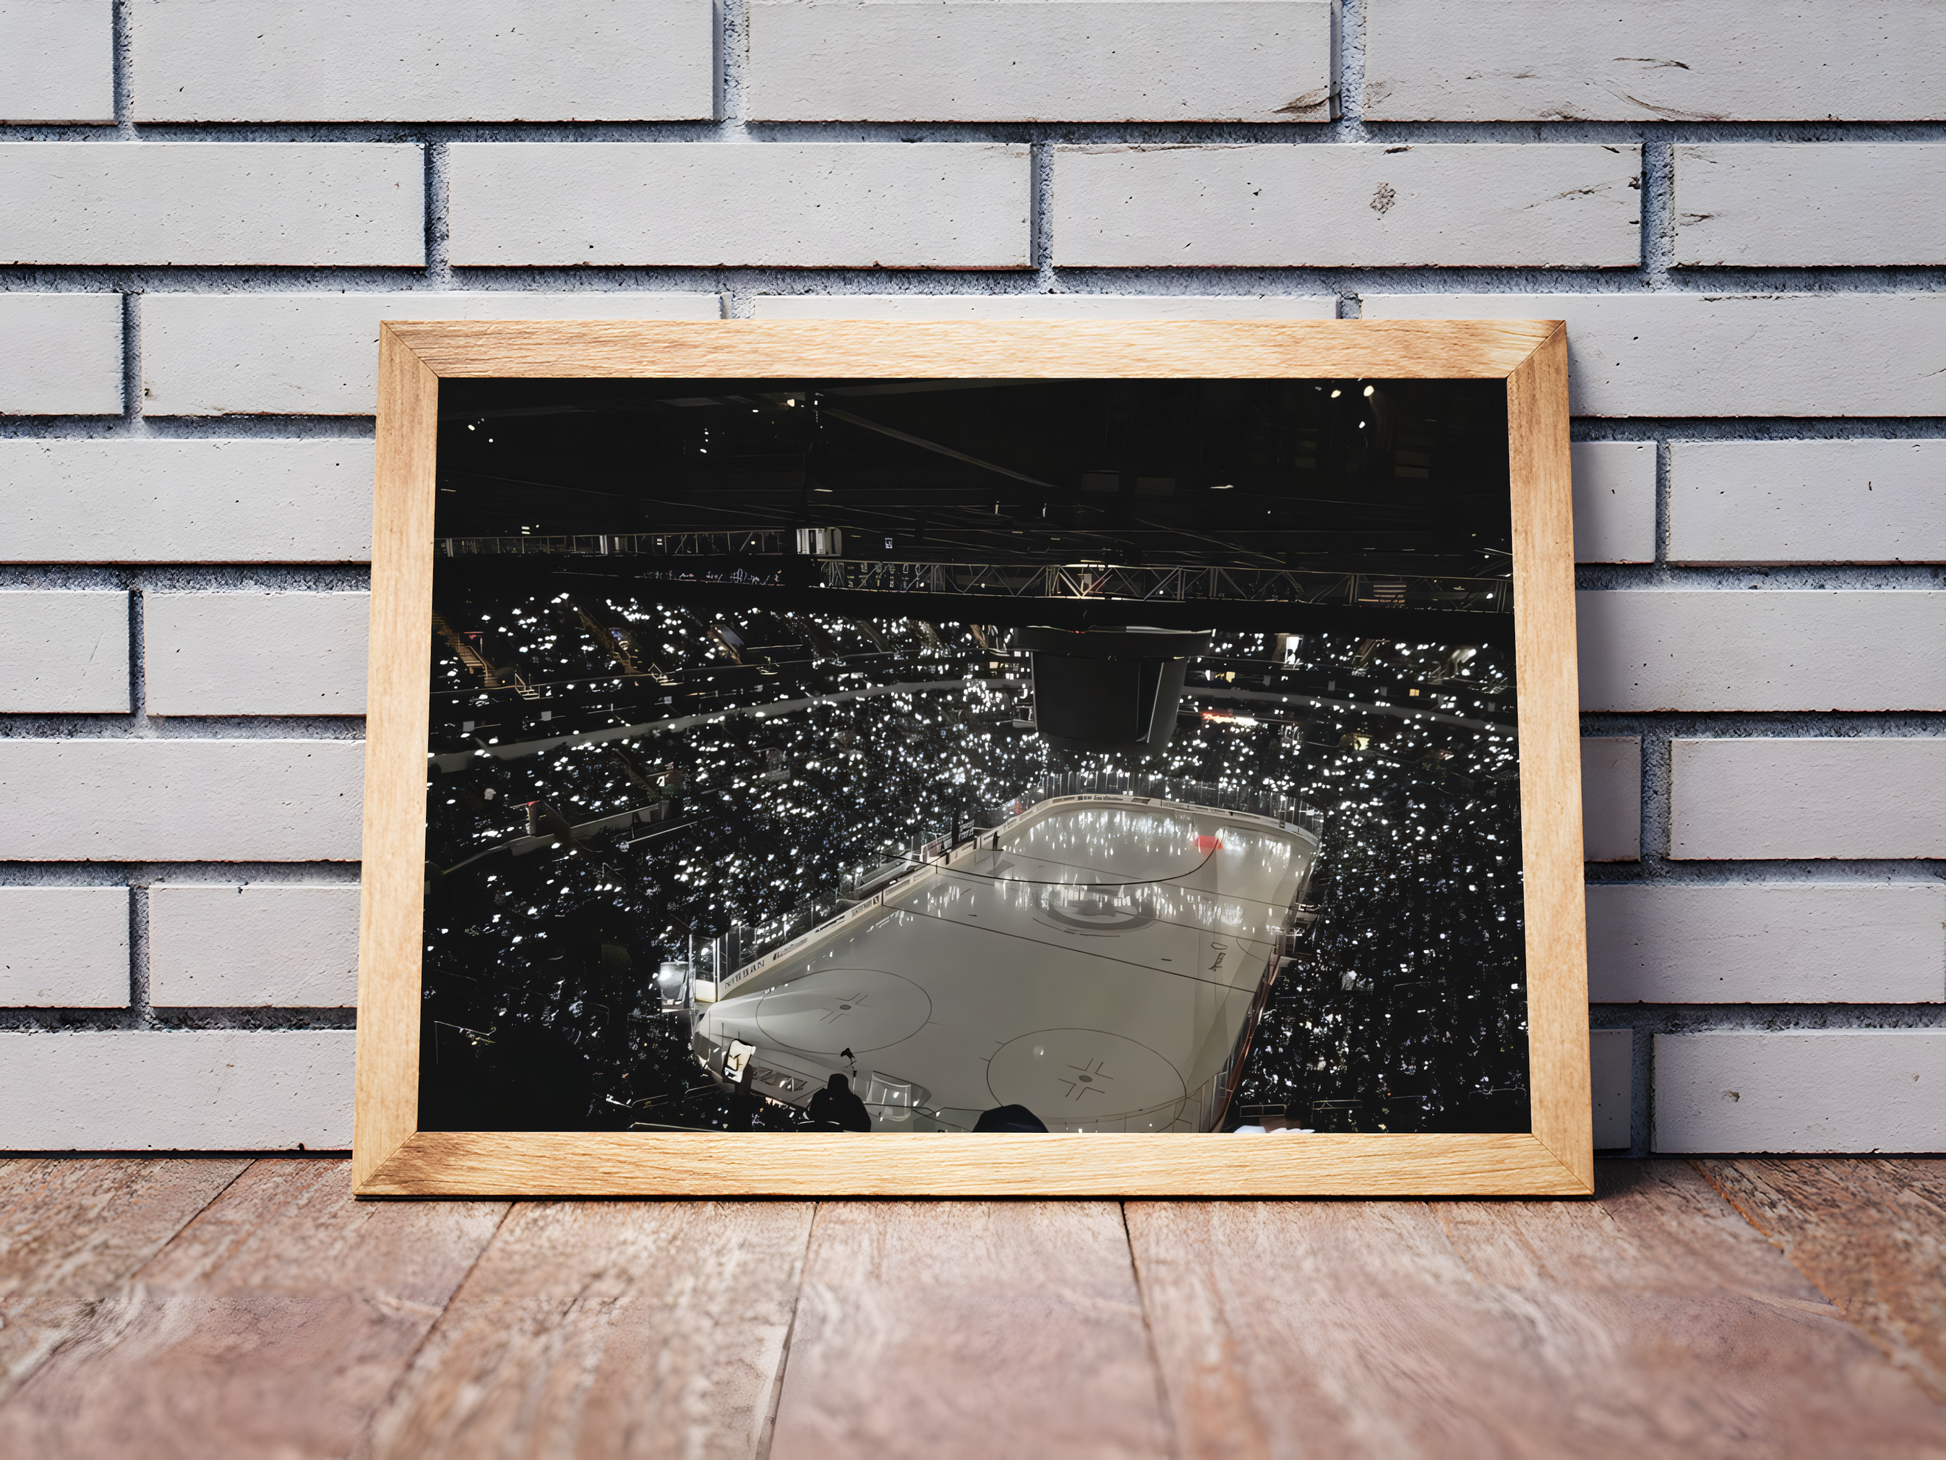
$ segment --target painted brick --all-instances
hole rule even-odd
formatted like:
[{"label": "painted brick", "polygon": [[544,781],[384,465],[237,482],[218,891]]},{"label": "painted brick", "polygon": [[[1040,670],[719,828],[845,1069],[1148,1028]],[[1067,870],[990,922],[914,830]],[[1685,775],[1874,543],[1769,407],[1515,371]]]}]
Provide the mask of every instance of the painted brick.
[{"label": "painted brick", "polygon": [[1946,293],[1752,296],[1714,296],[1692,293],[1509,295],[1366,295],[1361,313],[1367,318],[1489,319],[1559,318],[1568,324],[1573,410],[1578,415],[1611,416],[1863,416],[1946,415]]},{"label": "painted brick", "polygon": [[256,1031],[205,1030],[0,1033],[0,1068],[5,1068],[11,1097],[0,1105],[0,1148],[19,1150],[201,1150],[345,1149],[351,1140],[355,1032],[348,1030]]},{"label": "painted brick", "polygon": [[125,887],[0,887],[0,1007],[126,1007],[130,1001],[129,894]]},{"label": "painted brick", "polygon": [[1880,710],[1946,708],[1946,591],[1685,591],[1645,590],[1577,593],[1581,711]]},{"label": "painted brick", "polygon": [[368,415],[375,411],[378,330],[381,321],[412,319],[720,319],[721,299],[715,294],[549,293],[496,291],[464,293],[425,292],[259,295],[149,294],[142,298],[144,410],[153,415],[213,415],[241,413]]},{"label": "painted brick", "polygon": [[0,591],[0,713],[129,713],[132,707],[129,685],[130,632],[127,593],[118,590],[68,592]]},{"label": "painted brick", "polygon": [[1679,265],[1801,266],[1822,265],[1912,265],[1946,263],[1946,145],[1913,143],[1792,144],[1687,145],[1674,147],[1676,231],[1673,260]]},{"label": "painted brick", "polygon": [[354,861],[360,855],[363,742],[187,739],[13,739],[0,739],[0,795],[10,812],[0,823],[0,859],[64,861]]},{"label": "painted brick", "polygon": [[1631,1146],[1632,1047],[1633,1032],[1627,1029],[1590,1031],[1590,1066],[1593,1119],[1594,1148],[1598,1150],[1622,1149]]},{"label": "painted brick", "polygon": [[363,593],[204,593],[148,593],[144,606],[146,703],[149,714],[160,716],[254,715],[360,715],[365,711],[369,596]]},{"label": "painted brick", "polygon": [[1680,563],[1946,562],[1946,440],[1801,440],[1797,441],[1683,442],[1671,446],[1669,514],[1669,559]]},{"label": "painted brick", "polygon": [[122,411],[122,299],[118,293],[0,294],[0,415],[119,415]]},{"label": "painted brick", "polygon": [[745,145],[710,143],[458,143],[451,147],[451,259],[459,265],[723,265],[1020,268],[1029,266],[1029,153],[1025,145],[895,143],[807,144],[777,142]]},{"label": "painted brick", "polygon": [[1581,742],[1584,859],[1595,862],[1636,861],[1640,858],[1641,826],[1641,746],[1639,737],[1584,737]]},{"label": "painted brick", "polygon": [[9,203],[0,217],[0,260],[23,264],[296,265],[421,265],[424,261],[424,153],[417,145],[352,143],[146,142],[138,144],[32,142],[0,145],[0,181]]},{"label": "painted brick", "polygon": [[149,992],[156,1007],[350,1007],[356,1004],[360,889],[345,885],[255,884],[240,885],[157,885],[149,893]]},{"label": "painted brick", "polygon": [[1030,121],[1235,120],[1271,123],[1330,120],[1332,90],[1332,6],[1324,0],[1044,0],[1033,3],[949,0],[939,3],[885,3],[881,0],[761,0],[750,7],[748,114],[757,119]]},{"label": "painted brick", "polygon": [[922,294],[866,295],[765,295],[753,300],[753,316],[759,319],[1260,319],[1335,319],[1337,299],[1328,296],[1184,295],[1149,296],[1064,293],[1058,294],[948,295]]},{"label": "painted brick", "polygon": [[256,0],[150,0],[131,9],[134,46],[133,109],[137,121],[296,121],[639,120],[706,118],[714,113],[714,27],[710,0],[586,0],[567,6],[542,0],[421,0],[404,7],[378,0],[266,6]]},{"label": "painted brick", "polygon": [[1168,146],[1093,146],[1056,148],[1053,227],[1055,260],[1069,266],[1280,266],[1363,267],[1417,265],[1633,266],[1639,263],[1639,147],[1529,143],[1520,145]]},{"label": "painted brick", "polygon": [[1574,537],[1576,562],[1591,563],[1650,562],[1655,558],[1657,453],[1652,443],[1597,442],[1572,444]]},{"label": "painted brick", "polygon": [[1364,116],[1372,120],[1611,119],[1662,121],[1829,119],[1925,119],[1946,116],[1946,13],[1928,0],[1869,0],[1862,4],[1776,4],[1761,0],[1717,0],[1703,7],[1678,0],[1469,0],[1372,0],[1366,9]]},{"label": "painted brick", "polygon": [[1807,883],[1763,885],[1602,884],[1587,888],[1590,1000],[1597,1003],[1940,1003],[1946,995],[1946,886]]},{"label": "painted brick", "polygon": [[1679,739],[1672,742],[1671,857],[1681,859],[1946,858],[1946,738],[1843,738]]},{"label": "painted brick", "polygon": [[0,556],[19,562],[363,562],[370,558],[373,446],[369,440],[168,440],[164,439],[42,440],[0,440]]},{"label": "painted brick", "polygon": [[0,120],[11,123],[106,122],[114,121],[112,0],[0,0]]},{"label": "painted brick", "polygon": [[1655,1035],[1655,1149],[1670,1153],[1707,1152],[1936,1152],[1946,1148],[1946,1030],[1720,1031]]}]

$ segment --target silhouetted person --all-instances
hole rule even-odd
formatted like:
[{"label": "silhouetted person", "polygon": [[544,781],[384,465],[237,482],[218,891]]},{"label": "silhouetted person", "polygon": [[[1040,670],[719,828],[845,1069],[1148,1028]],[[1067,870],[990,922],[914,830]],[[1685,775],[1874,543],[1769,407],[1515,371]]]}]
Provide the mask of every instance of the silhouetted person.
[{"label": "silhouetted person", "polygon": [[827,1128],[859,1132],[871,1132],[874,1123],[865,1104],[859,1096],[850,1089],[847,1077],[839,1072],[829,1076],[826,1088],[813,1094],[808,1106],[808,1113],[812,1121]]},{"label": "silhouetted person", "polygon": [[1008,1104],[981,1112],[973,1128],[975,1132],[1048,1133],[1048,1127],[1026,1107],[1018,1104]]}]

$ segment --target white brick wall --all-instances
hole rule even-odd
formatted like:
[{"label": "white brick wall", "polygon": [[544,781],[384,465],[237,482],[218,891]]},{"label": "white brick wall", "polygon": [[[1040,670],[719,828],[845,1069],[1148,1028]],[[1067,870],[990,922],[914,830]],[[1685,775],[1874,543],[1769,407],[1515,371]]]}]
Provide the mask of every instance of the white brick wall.
[{"label": "white brick wall", "polygon": [[1055,150],[1054,249],[1058,263],[1078,267],[1303,265],[1320,266],[1447,265],[1628,266],[1639,259],[1639,149],[1588,144],[1452,145],[1269,147],[1096,146]]},{"label": "white brick wall", "polygon": [[598,318],[703,320],[721,317],[718,295],[689,293],[615,294],[609,293],[543,294],[523,292],[427,293],[270,294],[266,295],[149,294],[140,302],[144,342],[142,388],[145,412],[159,416],[275,413],[366,416],[375,410],[377,340],[380,321],[421,318],[574,319]]},{"label": "white brick wall", "polygon": [[119,293],[17,293],[0,295],[0,415],[114,415],[122,412],[122,301]]},{"label": "white brick wall", "polygon": [[364,562],[370,553],[373,452],[369,440],[165,440],[122,437],[108,440],[0,440],[0,555],[17,562]]},{"label": "white brick wall", "polygon": [[1946,1029],[1866,1031],[1820,1030],[1785,1032],[1735,1031],[1656,1035],[1654,1043],[1656,1149],[1669,1152],[1937,1152],[1946,1149]]},{"label": "white brick wall", "polygon": [[1568,324],[1574,413],[1597,416],[1946,416],[1946,294],[1742,295],[1724,297],[1687,293],[1502,295],[1365,295],[1362,313],[1365,318],[1560,318]]},{"label": "white brick wall", "polygon": [[0,793],[10,813],[0,824],[0,860],[177,862],[356,860],[360,850],[363,744],[349,741],[155,740],[96,738],[65,740],[20,738],[0,741]]},{"label": "white brick wall", "polygon": [[1581,742],[1584,857],[1590,862],[1631,862],[1639,859],[1641,842],[1641,743],[1639,737],[1584,737]]},{"label": "white brick wall", "polygon": [[235,1007],[269,1005],[296,1007],[349,1007],[356,1003],[359,894],[357,887],[254,883],[241,885],[156,885],[149,892],[149,998],[155,1007]]},{"label": "white brick wall", "polygon": [[[1662,1149],[1939,1146],[1937,1093],[1898,1072],[1946,1033],[1944,641],[1946,473],[1946,7],[1937,0],[1366,0],[1337,35],[1328,0],[583,0],[138,0],[117,19],[110,0],[0,0],[0,717],[0,862],[15,867],[0,890],[0,1088],[38,1079],[56,1094],[18,1115],[0,1100],[0,1146],[342,1144],[349,1126],[349,1033],[155,1030],[152,1007],[236,1010],[343,1006],[356,890],[324,866],[357,858],[363,746],[327,717],[305,739],[268,717],[360,714],[376,340],[383,318],[1566,318],[1579,437],[1573,449],[1592,991],[1613,1027],[1593,1034],[1598,1140],[1623,1145],[1639,1108]],[[104,1027],[58,1037],[18,1032],[75,1020]]]},{"label": "white brick wall", "polygon": [[350,1142],[354,1035],[350,1030],[237,1031],[229,1030],[120,1031],[0,1034],[0,1067],[8,1072],[9,1099],[0,1102],[0,1148],[19,1150],[198,1150],[343,1149]]},{"label": "white brick wall", "polygon": [[1697,265],[1939,264],[1946,261],[1946,145],[1901,142],[1884,144],[1712,144],[1675,147],[1676,262]]},{"label": "white brick wall", "polygon": [[1573,504],[1576,561],[1586,563],[1637,563],[1653,561],[1656,547],[1656,453],[1653,444],[1629,442],[1576,443],[1572,446]]},{"label": "white brick wall", "polygon": [[1324,0],[926,0],[914,4],[878,0],[758,0],[750,8],[749,115],[762,120],[960,120],[964,121],[1227,120],[1274,122],[1329,120],[1332,86],[1332,6]]},{"label": "white brick wall", "polygon": [[1753,590],[1583,592],[1576,595],[1582,712],[1946,709],[1946,592]]},{"label": "white brick wall", "polygon": [[753,318],[764,319],[1328,319],[1336,317],[1336,299],[1322,296],[1231,295],[1221,296],[1062,294],[1008,294],[993,295],[929,294],[858,295],[762,295],[753,300]]},{"label": "white brick wall", "polygon": [[66,887],[0,886],[0,1004],[10,1007],[97,1008],[127,1006],[131,993],[129,955],[129,894],[126,888],[111,886]]},{"label": "white brick wall", "polygon": [[1681,0],[1467,0],[1367,0],[1365,113],[1369,118],[1459,120],[1592,118],[1649,121],[1934,119],[1946,114],[1946,78],[1937,61],[1946,48],[1946,14],[1930,0],[1865,0],[1852,4],[1719,0],[1700,6]]},{"label": "white brick wall", "polygon": [[743,145],[601,143],[596,144],[468,143],[452,147],[452,257],[461,265],[722,264],[907,268],[1020,268],[1028,265],[1029,153],[1024,146],[999,144],[771,143]]},{"label": "white brick wall", "polygon": [[1717,885],[1622,884],[1587,888],[1590,998],[1596,1003],[1938,1003],[1946,999],[1946,886],[1793,883]]},{"label": "white brick wall", "polygon": [[365,709],[369,596],[363,593],[152,593],[145,598],[147,712],[156,716],[361,715]]},{"label": "white brick wall", "polygon": [[1677,739],[1672,743],[1671,856],[1682,859],[1946,858],[1946,739],[1860,738]]},{"label": "white brick wall", "polygon": [[1790,440],[1778,441],[1679,442],[1671,446],[1668,555],[1673,562],[1693,564],[1827,562],[1854,563],[1934,562],[1946,560],[1946,440]]},{"label": "white brick wall", "polygon": [[112,0],[4,0],[0,5],[0,121],[11,123],[108,122],[113,120]]},{"label": "white brick wall", "polygon": [[117,591],[49,592],[0,590],[0,713],[126,713],[130,710],[128,594]]},{"label": "white brick wall", "polygon": [[34,142],[0,144],[0,183],[9,204],[0,214],[0,259],[56,264],[274,265],[417,265],[424,262],[423,152],[416,146],[394,144],[209,142],[143,144]]},{"label": "white brick wall", "polygon": [[541,0],[418,0],[405,6],[371,0],[265,5],[259,0],[147,0],[131,9],[133,40],[142,62],[134,72],[133,112],[138,121],[371,120],[393,121],[671,119],[710,117],[714,111],[712,10],[708,0],[584,0],[568,6]]}]

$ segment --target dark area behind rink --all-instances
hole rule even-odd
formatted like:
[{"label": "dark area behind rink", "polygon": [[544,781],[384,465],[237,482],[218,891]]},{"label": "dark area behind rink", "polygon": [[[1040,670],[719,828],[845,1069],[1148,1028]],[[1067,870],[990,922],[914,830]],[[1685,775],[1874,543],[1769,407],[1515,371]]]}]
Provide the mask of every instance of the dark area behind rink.
[{"label": "dark area behind rink", "polygon": [[[1526,1050],[1513,666],[1506,601],[1504,402],[1473,382],[1339,383],[1337,400],[1365,403],[1362,429],[1314,382],[1159,382],[1152,407],[1087,381],[1058,410],[1029,408],[1041,386],[951,392],[983,403],[972,422],[915,390],[828,406],[886,429],[812,420],[826,396],[804,383],[642,382],[578,397],[579,382],[479,383],[470,396],[446,383],[442,403],[422,1052],[422,1125],[437,1129],[789,1128],[792,1111],[730,1099],[695,1065],[675,991],[837,912],[845,879],[1014,797],[1050,773],[1129,771],[1124,759],[1052,750],[1032,729],[1012,632],[1027,622],[1155,623],[1214,631],[1209,653],[1192,663],[1171,744],[1141,775],[1302,796],[1322,813],[1324,844],[1291,954],[1268,998],[1226,1120],[1351,1130],[1526,1130]],[[1148,573],[1233,571],[1225,592],[1133,603],[1073,590],[1113,572]],[[1045,575],[1030,594],[966,585],[980,564]],[[1166,403],[1198,394],[1219,406],[1172,421]],[[1222,429],[1247,438],[1228,460],[1214,444]],[[1068,462],[1045,446],[1093,434]]]}]

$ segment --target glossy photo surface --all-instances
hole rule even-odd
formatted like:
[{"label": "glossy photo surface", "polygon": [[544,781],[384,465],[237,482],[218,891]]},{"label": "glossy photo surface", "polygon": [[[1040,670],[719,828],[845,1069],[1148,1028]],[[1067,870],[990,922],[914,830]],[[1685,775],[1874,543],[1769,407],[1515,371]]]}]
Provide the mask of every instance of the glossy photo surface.
[{"label": "glossy photo surface", "polygon": [[418,1121],[425,1131],[1236,1132],[1517,1132],[1530,1128],[1506,388],[1500,380],[717,380],[447,380],[440,383]]}]

